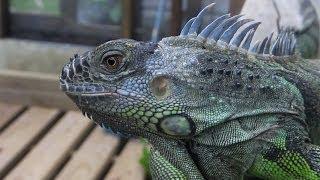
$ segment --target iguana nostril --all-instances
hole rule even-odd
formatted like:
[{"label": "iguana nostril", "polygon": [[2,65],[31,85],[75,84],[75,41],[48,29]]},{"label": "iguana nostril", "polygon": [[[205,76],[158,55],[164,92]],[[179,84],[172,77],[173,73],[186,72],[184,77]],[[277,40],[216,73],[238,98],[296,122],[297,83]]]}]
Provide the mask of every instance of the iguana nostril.
[{"label": "iguana nostril", "polygon": [[168,97],[170,94],[170,86],[168,78],[164,77],[165,76],[161,76],[153,79],[150,84],[152,93],[159,99],[162,99]]}]

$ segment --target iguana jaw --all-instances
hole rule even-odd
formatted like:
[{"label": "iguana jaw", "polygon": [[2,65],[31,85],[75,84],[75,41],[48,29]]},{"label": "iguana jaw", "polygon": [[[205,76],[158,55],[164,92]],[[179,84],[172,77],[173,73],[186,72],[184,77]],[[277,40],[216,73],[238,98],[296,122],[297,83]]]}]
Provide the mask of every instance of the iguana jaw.
[{"label": "iguana jaw", "polygon": [[[112,133],[116,134],[120,136],[125,137],[142,136],[138,133],[143,131],[136,125],[138,124],[137,119],[128,117],[121,117],[117,112],[113,110],[113,104],[116,104],[112,101],[117,101],[117,99],[122,98],[126,98],[116,93],[102,93],[105,95],[99,94],[78,94],[66,93],[69,98],[76,104],[83,114],[85,116],[89,119],[93,120],[97,124]],[[102,107],[100,109],[96,107]],[[106,109],[104,111],[101,109]]]}]

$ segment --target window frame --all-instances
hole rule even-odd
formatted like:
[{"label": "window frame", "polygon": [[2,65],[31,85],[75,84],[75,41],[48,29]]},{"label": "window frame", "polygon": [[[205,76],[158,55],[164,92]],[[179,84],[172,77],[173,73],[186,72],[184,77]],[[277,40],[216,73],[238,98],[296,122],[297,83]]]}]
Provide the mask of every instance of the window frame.
[{"label": "window frame", "polygon": [[60,0],[60,6],[61,17],[42,14],[16,13],[17,12],[12,13],[8,10],[10,5],[8,0],[1,0],[0,7],[0,37],[8,36],[16,38],[30,39],[51,41],[76,43],[90,45],[96,45],[108,40],[122,37],[129,38],[133,37],[133,25],[135,5],[134,0],[121,0],[123,11],[122,21],[120,25],[107,25],[81,24],[76,22],[77,8],[77,0]]},{"label": "window frame", "polygon": [[[96,45],[112,39],[123,38],[134,38],[138,27],[136,27],[137,22],[138,10],[140,0],[121,0],[123,11],[122,21],[120,25],[89,25],[76,23],[77,5],[77,0],[60,0],[61,17],[40,14],[14,13],[9,13],[9,0],[0,0],[0,37],[10,37],[17,38],[38,40],[60,42],[75,43],[87,45]],[[185,18],[195,16],[201,8],[201,1],[187,0],[187,9],[183,13],[182,8],[184,0],[172,0],[170,31],[170,35],[178,35],[181,29],[181,25]],[[230,8],[233,14],[241,8],[245,0],[232,0]]]}]

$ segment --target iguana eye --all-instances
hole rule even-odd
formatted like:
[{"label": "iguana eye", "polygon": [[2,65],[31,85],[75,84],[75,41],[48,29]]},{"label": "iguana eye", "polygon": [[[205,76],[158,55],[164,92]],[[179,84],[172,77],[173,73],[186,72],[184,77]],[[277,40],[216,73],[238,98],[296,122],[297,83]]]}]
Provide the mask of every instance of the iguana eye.
[{"label": "iguana eye", "polygon": [[118,71],[123,65],[123,61],[124,57],[122,53],[117,51],[110,51],[106,53],[105,53],[102,57],[100,65],[102,68],[108,71],[113,72]]}]

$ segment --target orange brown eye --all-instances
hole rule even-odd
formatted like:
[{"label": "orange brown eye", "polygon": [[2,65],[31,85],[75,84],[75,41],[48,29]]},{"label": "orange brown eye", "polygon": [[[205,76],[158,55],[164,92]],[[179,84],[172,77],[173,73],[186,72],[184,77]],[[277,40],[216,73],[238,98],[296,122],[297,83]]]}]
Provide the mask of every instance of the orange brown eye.
[{"label": "orange brown eye", "polygon": [[109,71],[116,71],[120,69],[122,67],[123,63],[124,56],[122,54],[116,53],[112,53],[108,52],[110,53],[106,53],[102,58],[100,66],[105,69]]}]

